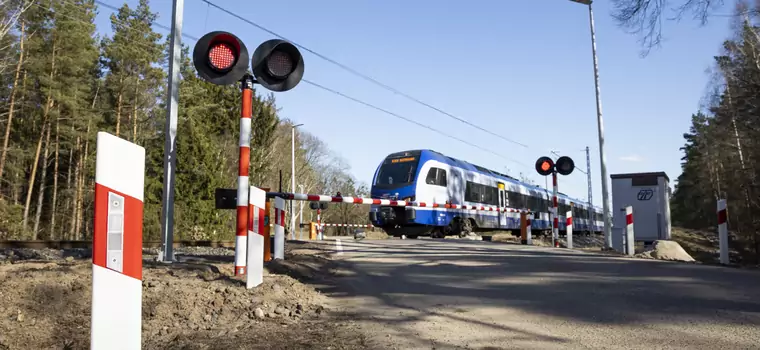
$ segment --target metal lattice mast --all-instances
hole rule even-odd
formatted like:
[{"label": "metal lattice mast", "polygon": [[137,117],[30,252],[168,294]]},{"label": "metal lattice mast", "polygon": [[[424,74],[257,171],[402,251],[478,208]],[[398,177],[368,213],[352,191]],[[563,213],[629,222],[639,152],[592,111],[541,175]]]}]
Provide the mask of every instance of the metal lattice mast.
[{"label": "metal lattice mast", "polygon": [[586,155],[587,169],[586,173],[587,175],[588,191],[589,221],[593,220],[592,212],[591,210],[593,205],[592,186],[591,168],[590,163],[590,150],[588,146],[585,149]]}]

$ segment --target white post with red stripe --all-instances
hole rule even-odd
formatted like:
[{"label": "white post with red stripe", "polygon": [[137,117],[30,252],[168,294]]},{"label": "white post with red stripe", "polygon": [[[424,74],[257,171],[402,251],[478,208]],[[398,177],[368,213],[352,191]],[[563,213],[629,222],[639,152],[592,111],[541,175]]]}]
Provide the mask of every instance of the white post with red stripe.
[{"label": "white post with red stripe", "polygon": [[529,212],[526,215],[527,220],[526,225],[526,241],[527,245],[532,245],[532,232],[531,227],[533,219],[533,214]]},{"label": "white post with red stripe", "polygon": [[572,250],[573,246],[573,222],[572,211],[567,211],[566,216],[566,236],[567,248]]},{"label": "white post with red stripe", "polygon": [[284,231],[285,211],[285,199],[276,196],[275,201],[275,223],[274,230],[275,228],[274,247],[274,259],[284,259],[284,251],[285,235]]},{"label": "white post with red stripe", "polygon": [[266,195],[266,191],[251,185],[249,195],[249,213],[248,211],[249,224],[247,242],[247,264],[246,268],[247,272],[246,288],[250,289],[259,285],[263,282],[264,242],[264,235]]},{"label": "white post with red stripe", "polygon": [[625,244],[626,254],[629,256],[633,256],[635,253],[635,242],[634,229],[633,214],[633,210],[632,206],[627,206],[625,209],[626,217]]},{"label": "white post with red stripe", "polygon": [[145,148],[104,132],[98,132],[97,137],[95,181],[94,220],[92,262],[91,349],[141,349],[142,311],[142,247],[143,201],[145,169]]},{"label": "white post with red stripe", "polygon": [[558,187],[557,174],[555,170],[553,173],[552,171],[553,191],[553,201],[552,199],[553,207],[552,211],[553,219],[553,225],[552,229],[553,245],[555,247],[559,247],[559,233],[558,228],[559,224],[558,215],[558,197],[557,199]]},{"label": "white post with red stripe", "polygon": [[720,199],[717,203],[718,226],[719,240],[720,263],[725,265],[729,264],[729,247],[728,238],[727,215],[727,205],[725,199]]},{"label": "white post with red stripe", "polygon": [[248,230],[249,194],[250,145],[251,131],[252,100],[253,84],[252,77],[246,75],[241,83],[242,97],[239,143],[239,161],[237,197],[236,237],[235,244],[235,261],[234,276],[245,275],[246,263],[246,250]]}]

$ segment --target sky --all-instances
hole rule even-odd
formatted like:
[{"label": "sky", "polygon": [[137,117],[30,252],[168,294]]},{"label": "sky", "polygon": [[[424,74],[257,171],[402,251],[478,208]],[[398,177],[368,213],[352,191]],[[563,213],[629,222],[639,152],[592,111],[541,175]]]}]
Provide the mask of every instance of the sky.
[{"label": "sky", "polygon": [[[533,170],[536,159],[553,151],[573,158],[578,169],[586,170],[585,147],[590,147],[593,203],[601,207],[601,184],[594,81],[588,11],[586,6],[566,0],[378,1],[330,1],[284,0],[269,2],[230,0],[210,1],[308,48],[417,99],[521,145],[498,138],[382,88],[306,51],[304,78],[482,147],[482,150],[302,82],[291,91],[275,93],[282,117],[304,124],[300,128],[319,137],[351,166],[351,173],[359,180],[369,184],[377,167],[389,153],[413,149],[431,149],[459,159],[518,177],[521,172],[542,186],[546,180]],[[687,18],[680,22],[664,22],[664,44],[642,59],[638,37],[616,26],[611,15],[612,7],[605,1],[596,1],[594,7],[607,170],[608,174],[665,171],[673,185],[680,172],[684,131],[688,131],[691,113],[698,111],[709,77],[706,71],[730,32],[728,17],[713,17],[705,27]],[[213,30],[226,30],[240,36],[251,54],[259,43],[275,37],[199,0],[185,0],[182,33],[197,38]],[[587,177],[581,171],[559,178],[559,190],[575,198],[587,199]],[[172,0],[152,0],[151,9],[159,13],[158,24],[171,26]],[[96,23],[100,33],[110,33],[109,9],[100,5]],[[121,6],[124,1],[100,0],[112,6]],[[184,37],[182,42],[192,48],[195,42]],[[156,28],[157,33],[168,34],[167,30]],[[138,0],[128,0],[133,7]]]}]

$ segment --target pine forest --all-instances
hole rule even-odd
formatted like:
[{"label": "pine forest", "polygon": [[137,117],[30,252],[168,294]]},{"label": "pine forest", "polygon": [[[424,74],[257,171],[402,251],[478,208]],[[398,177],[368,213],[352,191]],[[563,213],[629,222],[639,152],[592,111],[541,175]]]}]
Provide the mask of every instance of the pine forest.
[{"label": "pine forest", "polygon": [[[105,131],[145,147],[146,157],[144,240],[159,241],[163,174],[165,106],[167,80],[168,36],[153,29],[158,14],[151,11],[148,0],[141,0],[135,8],[124,5],[110,16],[112,36],[100,37],[93,22],[97,9],[92,0],[0,0],[0,128],[2,136],[0,155],[0,239],[86,240],[92,238],[96,132]],[[216,188],[236,188],[237,179],[240,102],[239,86],[216,86],[198,79],[190,58],[190,47],[184,46],[182,56],[179,101],[175,201],[175,239],[225,240],[234,238],[235,210],[215,210],[214,192]],[[282,189],[289,192],[291,169],[291,121],[284,119],[272,93],[255,91],[253,101],[253,136],[251,142],[251,184],[278,191],[282,176]],[[346,162],[328,148],[323,140],[303,131],[296,133],[296,177],[304,192],[368,196],[368,187],[352,177]],[[333,204],[323,214],[323,221],[335,223],[368,223],[367,206]],[[316,221],[316,215],[304,204],[302,222]]]}]

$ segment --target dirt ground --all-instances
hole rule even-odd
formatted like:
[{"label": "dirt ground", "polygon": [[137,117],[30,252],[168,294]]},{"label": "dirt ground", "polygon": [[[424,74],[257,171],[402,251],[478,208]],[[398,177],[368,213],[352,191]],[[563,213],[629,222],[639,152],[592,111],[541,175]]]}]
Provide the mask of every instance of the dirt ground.
[{"label": "dirt ground", "polygon": [[[244,279],[232,277],[233,250],[223,248],[189,248],[176,250],[178,262],[169,265],[153,262],[155,251],[144,250],[143,305],[143,349],[361,349],[372,348],[359,328],[344,316],[343,311],[311,286],[294,279],[316,281],[338,273],[331,270],[329,261],[310,250],[309,244],[288,244],[286,261],[268,265],[263,285],[251,290],[245,289]],[[0,349],[88,349],[90,336],[91,266],[90,253],[85,250],[70,251],[50,250],[0,250]]]}]

